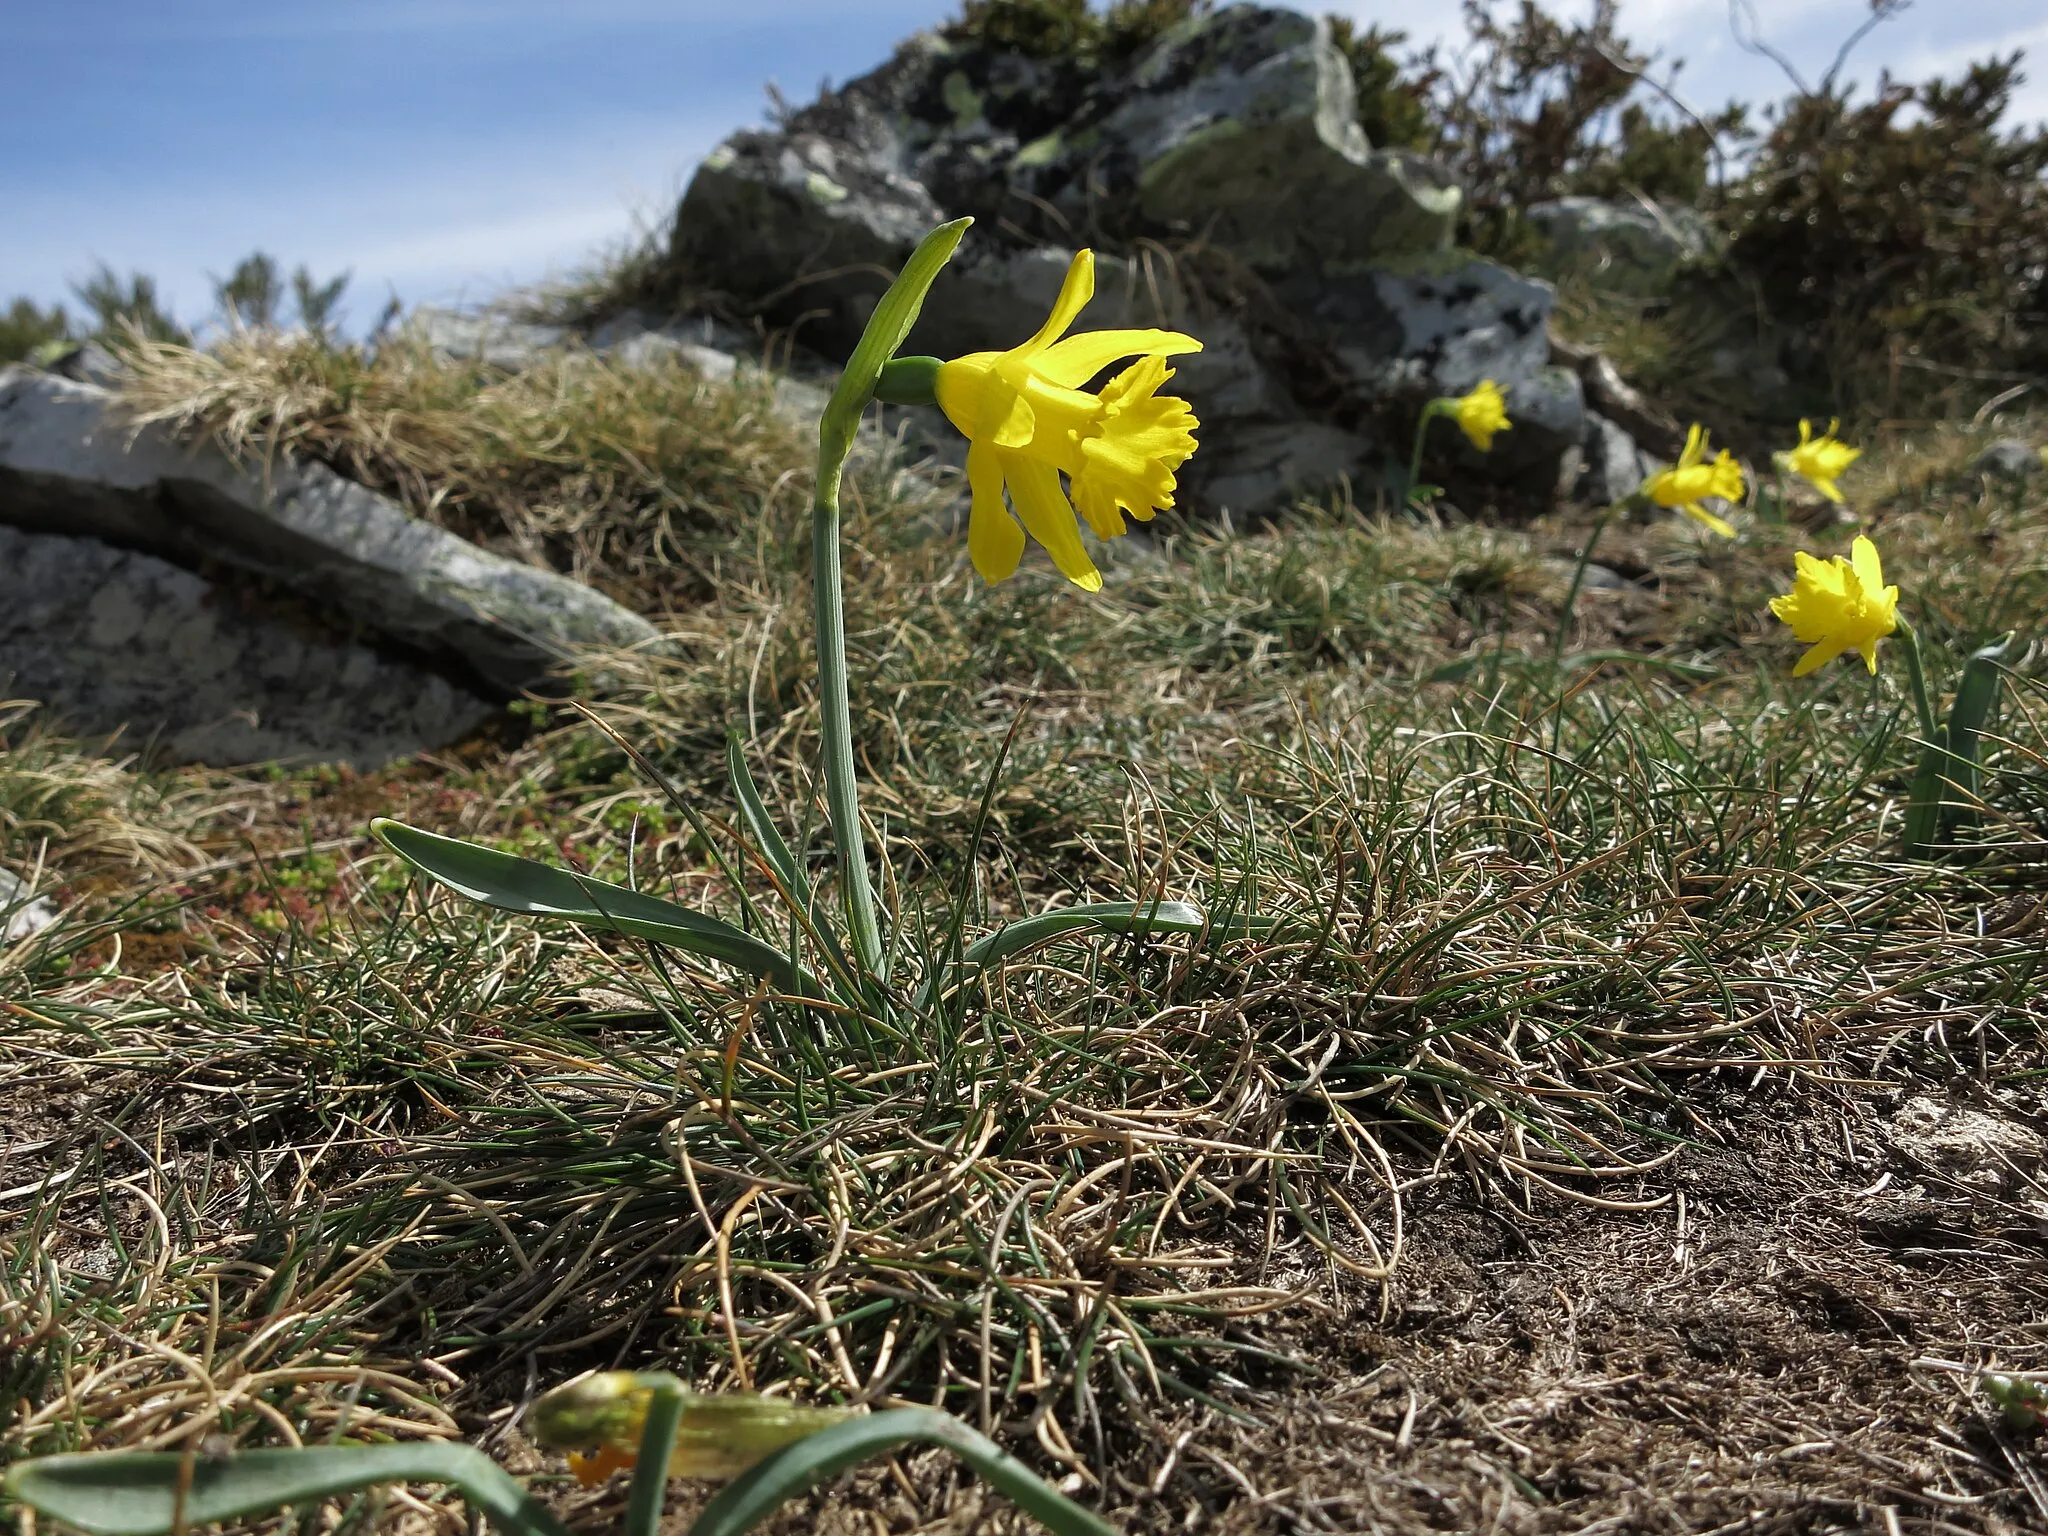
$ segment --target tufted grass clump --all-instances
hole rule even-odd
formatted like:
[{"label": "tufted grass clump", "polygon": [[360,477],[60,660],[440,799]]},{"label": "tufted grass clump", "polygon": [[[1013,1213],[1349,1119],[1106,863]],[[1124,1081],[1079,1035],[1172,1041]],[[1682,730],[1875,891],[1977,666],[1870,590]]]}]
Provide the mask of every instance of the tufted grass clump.
[{"label": "tufted grass clump", "polygon": [[562,570],[652,612],[703,595],[719,551],[740,531],[773,526],[784,507],[801,508],[810,470],[802,435],[777,413],[769,381],[715,387],[680,358],[655,358],[638,367],[576,349],[551,352],[516,373],[447,358],[402,333],[375,346],[339,345],[318,334],[255,329],[228,334],[209,349],[129,337],[122,400],[138,420],[162,422],[182,434],[210,437],[234,457],[261,466],[286,453],[304,455],[397,498],[413,512],[516,558]]}]

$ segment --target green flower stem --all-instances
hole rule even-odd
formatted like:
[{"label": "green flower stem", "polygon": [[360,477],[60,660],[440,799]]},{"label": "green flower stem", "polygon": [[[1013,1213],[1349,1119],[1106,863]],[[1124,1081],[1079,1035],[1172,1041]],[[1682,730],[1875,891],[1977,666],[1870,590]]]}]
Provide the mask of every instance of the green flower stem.
[{"label": "green flower stem", "polygon": [[1415,432],[1404,495],[1412,497],[1415,487],[1420,483],[1421,467],[1427,430],[1431,421],[1444,412],[1447,403],[1443,398],[1436,398],[1429,401],[1422,409]]},{"label": "green flower stem", "polygon": [[1902,617],[1897,622],[1897,630],[1905,654],[1909,684],[1924,742],[1938,744],[1940,730],[1927,685],[1921,645],[1915,629]]},{"label": "green flower stem", "polygon": [[1902,841],[1905,854],[1910,858],[1925,857],[1936,836],[1942,804],[1944,771],[1947,761],[1945,732],[1937,722],[1926,679],[1922,648],[1915,629],[1901,616],[1896,627],[1905,658],[1909,685],[1925,746],[1909,789]]},{"label": "green flower stem", "polygon": [[813,511],[812,566],[815,634],[819,660],[820,718],[828,813],[838,853],[840,886],[848,930],[861,965],[873,976],[882,974],[883,952],[874,893],[866,858],[853,751],[845,636],[839,500],[841,465],[822,463]]},{"label": "green flower stem", "polygon": [[[817,483],[813,511],[813,564],[814,614],[819,661],[822,737],[828,808],[840,869],[841,898],[857,958],[870,974],[881,977],[885,961],[873,888],[867,866],[854,763],[847,673],[839,534],[841,480],[861,419],[893,357],[913,327],[926,294],[973,220],[964,218],[941,226],[925,236],[876,306],[821,418]],[[892,378],[914,390],[935,385],[936,369],[927,359],[909,359]]]},{"label": "green flower stem", "polygon": [[1615,514],[1636,500],[1632,497],[1608,507],[1600,514],[1580,552],[1566,597],[1553,643],[1551,665],[1553,670],[1561,668],[1565,650],[1569,640],[1576,604],[1597,545]]}]

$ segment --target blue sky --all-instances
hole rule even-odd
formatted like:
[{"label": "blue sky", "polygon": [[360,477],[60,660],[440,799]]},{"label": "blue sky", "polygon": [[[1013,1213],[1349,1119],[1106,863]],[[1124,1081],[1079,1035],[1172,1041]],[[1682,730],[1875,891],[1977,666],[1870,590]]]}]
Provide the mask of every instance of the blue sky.
[{"label": "blue sky", "polygon": [[[695,161],[731,129],[760,123],[770,79],[796,100],[881,62],[899,37],[957,13],[956,0],[290,0],[0,0],[0,79],[5,81],[7,125],[0,140],[0,303],[18,292],[54,302],[101,260],[154,273],[178,313],[196,320],[210,307],[209,279],[256,246],[325,274],[352,268],[352,319],[364,323],[394,290],[407,302],[477,300],[572,268],[672,207]],[[2048,118],[2048,19],[2040,0],[1922,0],[1860,47],[1847,75],[1867,82],[1882,64],[1915,78],[2003,48],[2025,47],[2038,67],[2021,100],[2027,118]],[[1688,61],[1679,85],[1699,105],[1782,94],[1777,68],[1735,47],[1725,0],[1622,0],[1623,29],[1640,44]],[[1768,0],[1756,6],[1770,40],[1813,77],[1866,11],[1866,0]],[[1413,0],[1327,0],[1321,7],[1426,35]],[[1455,32],[1454,6],[1428,6],[1433,23]]]}]

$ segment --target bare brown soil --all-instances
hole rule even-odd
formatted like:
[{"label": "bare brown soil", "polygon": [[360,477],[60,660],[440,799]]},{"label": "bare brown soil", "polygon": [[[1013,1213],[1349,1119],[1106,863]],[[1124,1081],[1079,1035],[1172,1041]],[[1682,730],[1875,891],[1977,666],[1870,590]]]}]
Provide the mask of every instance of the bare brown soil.
[{"label": "bare brown soil", "polygon": [[[1976,1366],[2035,1370],[2048,1363],[2048,1234],[2027,1208],[2030,1180],[1994,1198],[1899,1157],[1884,1134],[1896,1103],[1848,1100],[1750,1106],[1722,1149],[1688,1150],[1671,1169],[1668,1201],[1651,1211],[1598,1210],[1558,1198],[1527,1208],[1450,1183],[1416,1200],[1407,1261],[1386,1296],[1358,1284],[1335,1310],[1295,1312],[1266,1336],[1309,1366],[1291,1386],[1282,1372],[1227,1394],[1246,1423],[1210,1411],[1123,1425],[1099,1466],[1113,1523],[1144,1532],[1970,1532],[2048,1531],[2048,1461],[2038,1432],[2009,1429],[1977,1382]],[[934,1453],[858,1474],[787,1509],[769,1529],[784,1533],[987,1532],[1029,1528]],[[582,1529],[607,1529],[624,1483],[567,1501]],[[680,1529],[707,1490],[679,1483],[672,1512]]]}]

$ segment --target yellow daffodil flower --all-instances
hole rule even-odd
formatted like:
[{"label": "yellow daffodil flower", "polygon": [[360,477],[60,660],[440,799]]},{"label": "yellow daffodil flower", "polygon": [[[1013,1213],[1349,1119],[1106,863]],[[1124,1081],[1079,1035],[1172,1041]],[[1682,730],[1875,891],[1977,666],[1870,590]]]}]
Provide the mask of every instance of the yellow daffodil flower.
[{"label": "yellow daffodil flower", "polygon": [[1802,419],[1800,423],[1800,441],[1793,449],[1776,453],[1774,459],[1780,469],[1804,478],[1829,500],[1839,504],[1844,500],[1835,482],[1861,454],[1861,450],[1850,446],[1834,437],[1840,421],[1832,421],[1826,434],[1818,439],[1812,439],[1810,421]]},{"label": "yellow daffodil flower", "polygon": [[[1197,420],[1185,401],[1156,392],[1171,375],[1164,357],[1201,351],[1201,342],[1185,334],[1156,330],[1106,330],[1061,338],[1094,293],[1093,255],[1086,249],[1076,253],[1049,318],[1034,336],[1007,352],[978,352],[940,364],[934,390],[940,408],[969,441],[966,469],[972,495],[968,546],[975,568],[992,584],[1015,573],[1029,534],[1047,549],[1058,569],[1083,590],[1098,591],[1103,582],[1081,539],[1074,503],[1101,538],[1126,532],[1123,513],[1148,521],[1156,509],[1172,507],[1176,469],[1194,452]],[[1080,388],[1105,368],[1128,357],[1137,359],[1094,394]]]},{"label": "yellow daffodil flower", "polygon": [[1734,538],[1734,527],[1699,504],[1705,497],[1718,497],[1731,502],[1739,501],[1745,492],[1741,469],[1724,448],[1712,462],[1706,461],[1707,433],[1697,422],[1691,428],[1677,465],[1646,480],[1641,492],[1657,505],[1678,510],[1724,537]]},{"label": "yellow daffodil flower", "polygon": [[1490,378],[1484,379],[1464,396],[1446,399],[1442,404],[1474,447],[1483,452],[1489,452],[1495,433],[1513,428],[1506,413],[1504,397],[1498,385]]},{"label": "yellow daffodil flower", "polygon": [[1796,554],[1795,590],[1770,602],[1771,612],[1791,627],[1796,637],[1810,647],[1794,668],[1794,676],[1804,676],[1849,650],[1860,652],[1871,674],[1877,672],[1877,643],[1898,628],[1898,587],[1885,585],[1878,551],[1868,537],[1855,538],[1850,559],[1838,556],[1825,562],[1803,552]]}]

